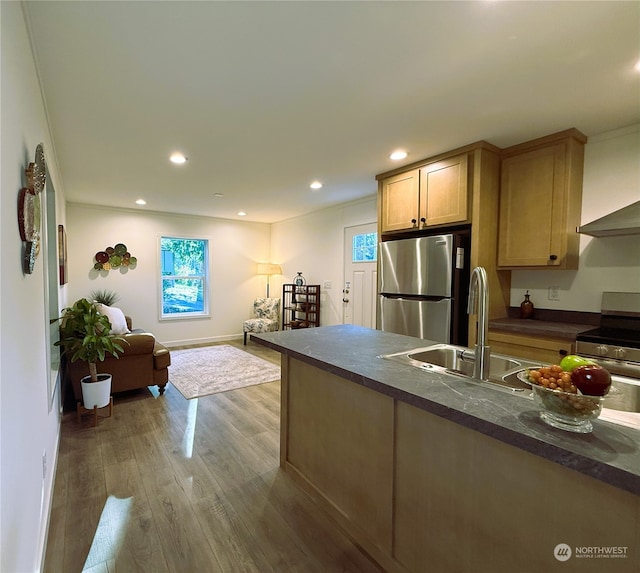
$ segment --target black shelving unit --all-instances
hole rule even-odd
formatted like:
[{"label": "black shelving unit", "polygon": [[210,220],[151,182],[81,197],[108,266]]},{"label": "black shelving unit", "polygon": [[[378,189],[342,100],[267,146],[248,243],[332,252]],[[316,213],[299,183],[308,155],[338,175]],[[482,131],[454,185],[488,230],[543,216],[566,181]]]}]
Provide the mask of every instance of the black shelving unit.
[{"label": "black shelving unit", "polygon": [[283,284],[282,330],[316,327],[320,326],[320,285],[307,285],[301,286],[293,284]]}]

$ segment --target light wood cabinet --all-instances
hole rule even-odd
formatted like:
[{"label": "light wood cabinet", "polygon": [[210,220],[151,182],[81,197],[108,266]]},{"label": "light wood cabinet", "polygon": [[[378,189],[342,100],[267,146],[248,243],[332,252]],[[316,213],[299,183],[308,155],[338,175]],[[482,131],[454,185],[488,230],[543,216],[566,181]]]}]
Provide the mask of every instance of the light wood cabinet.
[{"label": "light wood cabinet", "polygon": [[426,228],[430,226],[467,222],[469,218],[468,211],[468,196],[469,192],[467,164],[469,158],[465,154],[425,165],[425,166],[392,176],[381,181],[381,233]]},{"label": "light wood cabinet", "polygon": [[312,487],[314,494],[330,504],[332,516],[356,532],[357,538],[365,540],[369,549],[378,556],[391,554],[394,400],[388,397],[297,360],[283,357],[287,364],[283,371],[282,401],[283,400],[281,431],[285,437],[281,447],[281,464],[306,484]]},{"label": "light wood cabinet", "polygon": [[[638,536],[639,497],[549,460],[350,381],[325,370],[283,355],[281,425],[281,466],[349,537],[390,573],[422,573],[426,571],[557,571],[552,549],[561,541],[573,547],[591,543],[606,546],[635,547]],[[561,564],[562,572],[580,573],[602,569],[586,568],[586,559],[574,559]],[[537,417],[532,404],[528,419],[535,425]]]},{"label": "light wood cabinet", "polygon": [[563,357],[569,354],[573,354],[575,350],[575,343],[570,340],[517,334],[497,331],[489,331],[489,344],[492,351],[512,356],[519,357],[551,364],[558,364]]},{"label": "light wood cabinet", "polygon": [[419,194],[419,170],[415,169],[388,178],[381,181],[381,228],[382,232],[396,231],[414,228],[418,228],[417,222],[420,207]]},{"label": "light wood cabinet", "polygon": [[579,247],[579,236],[575,228],[580,224],[585,136],[576,129],[572,129],[509,148],[503,151],[499,224],[498,267],[503,268],[544,268],[576,269],[578,265]]},{"label": "light wood cabinet", "polygon": [[467,167],[468,159],[466,155],[462,155],[430,164],[420,169],[420,221],[424,221],[421,226],[426,226],[464,222],[468,220],[468,190]]}]

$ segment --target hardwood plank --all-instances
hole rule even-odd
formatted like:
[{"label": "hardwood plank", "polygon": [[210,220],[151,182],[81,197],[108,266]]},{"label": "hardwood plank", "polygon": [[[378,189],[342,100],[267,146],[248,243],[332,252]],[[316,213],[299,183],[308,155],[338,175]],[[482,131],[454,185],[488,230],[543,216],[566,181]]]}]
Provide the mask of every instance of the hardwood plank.
[{"label": "hardwood plank", "polygon": [[191,507],[182,490],[178,485],[174,484],[156,492],[150,499],[150,505],[159,535],[162,540],[161,547],[169,571],[220,571],[220,567],[206,536],[203,532]]},{"label": "hardwood plank", "polygon": [[[78,424],[74,410],[63,417],[44,573],[186,572],[197,571],[232,573],[328,573],[339,572],[368,573],[380,570],[348,539],[342,534],[299,487],[279,468],[280,422],[280,381],[187,401],[170,383],[162,397],[153,389],[116,395],[112,418],[100,418],[95,429],[87,417]],[[245,347],[239,342],[235,346],[280,365],[280,354],[251,342]]]},{"label": "hardwood plank", "polygon": [[209,539],[210,543],[223,571],[232,571],[240,573],[262,573],[269,565],[259,545],[255,543],[247,526],[237,515],[231,504],[224,495],[220,493],[197,501],[197,513],[198,519]]},{"label": "hardwood plank", "polygon": [[290,491],[294,485],[290,477],[284,472],[280,470],[274,470],[260,477],[267,487],[264,492],[272,505],[295,531],[297,536],[301,538],[307,551],[319,562],[331,561],[337,564],[335,572],[342,571],[369,573],[382,571],[379,567],[349,541],[335,528],[335,524],[322,512],[308,496],[291,496]]}]

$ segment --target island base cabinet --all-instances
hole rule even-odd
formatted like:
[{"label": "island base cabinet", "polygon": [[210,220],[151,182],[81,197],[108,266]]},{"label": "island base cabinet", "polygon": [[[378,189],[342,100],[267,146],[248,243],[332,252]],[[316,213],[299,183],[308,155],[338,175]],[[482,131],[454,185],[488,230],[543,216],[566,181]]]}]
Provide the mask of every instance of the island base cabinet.
[{"label": "island base cabinet", "polygon": [[286,370],[288,380],[281,390],[286,393],[287,413],[283,420],[286,433],[284,464],[287,469],[294,471],[315,490],[315,494],[324,498],[325,506],[338,521],[376,558],[383,554],[390,554],[392,517],[393,414],[393,399],[291,358]]},{"label": "island base cabinet", "polygon": [[[281,465],[350,538],[384,568],[389,573],[556,573],[640,573],[640,497],[431,413],[295,359],[283,356],[281,448]],[[544,425],[533,406],[521,415],[521,423],[535,433],[560,432]],[[559,561],[553,553],[559,544],[566,544],[574,554],[567,561]],[[567,441],[592,439],[566,434]],[[601,552],[616,550],[616,556],[603,557]],[[593,448],[608,447],[595,439]],[[510,416],[509,411],[499,411],[496,416]]]},{"label": "island base cabinet", "polygon": [[[399,401],[396,413],[393,556],[411,572],[440,571],[485,573],[600,572],[637,573],[640,569],[640,549],[638,545],[640,526],[640,497],[608,485]],[[567,544],[575,554],[575,548],[626,548],[626,557],[604,558],[573,556],[563,563],[554,557],[554,548],[561,543]],[[533,410],[526,425],[542,424]]]}]

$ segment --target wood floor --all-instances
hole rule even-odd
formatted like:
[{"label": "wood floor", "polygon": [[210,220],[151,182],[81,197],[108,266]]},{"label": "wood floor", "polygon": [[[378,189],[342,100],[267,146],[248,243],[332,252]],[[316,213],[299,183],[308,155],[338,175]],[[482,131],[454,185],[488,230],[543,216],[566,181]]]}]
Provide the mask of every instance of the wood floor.
[{"label": "wood floor", "polygon": [[[170,383],[161,398],[155,389],[115,396],[113,417],[100,419],[95,429],[89,415],[78,424],[74,413],[64,414],[44,573],[106,572],[231,573],[285,573],[380,572],[379,568],[343,536],[279,467],[279,381],[187,401]],[[279,354],[250,342],[246,347],[234,342],[230,343],[279,364]]]}]

